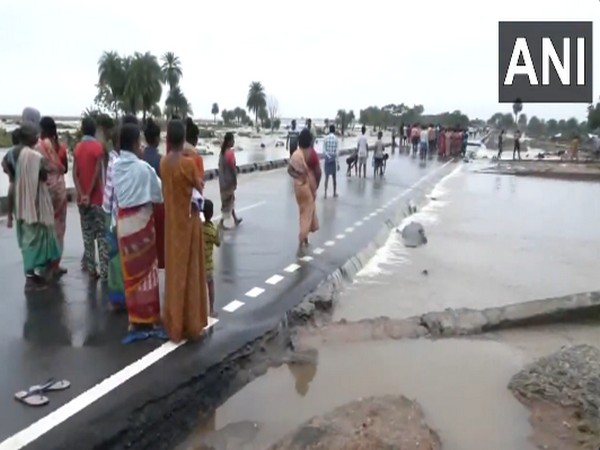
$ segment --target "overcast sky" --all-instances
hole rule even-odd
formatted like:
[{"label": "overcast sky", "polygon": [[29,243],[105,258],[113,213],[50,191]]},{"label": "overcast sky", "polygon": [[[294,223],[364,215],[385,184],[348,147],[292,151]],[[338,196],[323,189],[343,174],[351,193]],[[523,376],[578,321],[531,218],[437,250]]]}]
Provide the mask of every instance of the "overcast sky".
[{"label": "overcast sky", "polygon": [[[386,0],[359,2],[311,0],[284,2],[275,0],[183,1],[142,1],[106,0],[95,2],[76,0],[0,0],[0,114],[19,113],[25,105],[33,106],[50,115],[76,115],[92,104],[97,80],[97,61],[104,50],[115,50],[122,54],[148,50],[158,55],[168,51],[176,52],[183,64],[182,89],[192,104],[196,117],[210,117],[211,104],[216,101],[222,109],[244,106],[249,82],[261,81],[269,94],[277,97],[282,117],[334,117],[339,108],[359,110],[370,105],[382,106],[389,103],[423,104],[427,113],[459,109],[472,117],[489,118],[495,111],[511,111],[510,105],[497,104],[498,62],[498,20],[594,20],[597,27],[600,16],[600,2],[596,0],[504,0],[500,2],[477,2],[473,0],[431,0],[418,3],[416,8],[409,2]],[[523,113],[548,118],[586,117],[586,106],[579,104],[525,105]],[[595,29],[594,56],[597,70],[600,57],[600,29]],[[596,70],[594,92],[597,98],[600,92],[600,73]]]}]

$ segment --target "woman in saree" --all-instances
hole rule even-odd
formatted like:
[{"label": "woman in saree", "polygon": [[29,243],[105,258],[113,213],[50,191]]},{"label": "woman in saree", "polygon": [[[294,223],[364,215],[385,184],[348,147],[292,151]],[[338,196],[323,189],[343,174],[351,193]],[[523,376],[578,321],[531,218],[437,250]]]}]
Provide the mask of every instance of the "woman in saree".
[{"label": "woman in saree", "polygon": [[25,290],[31,290],[46,287],[46,278],[52,275],[52,268],[60,258],[60,250],[54,227],[54,212],[52,202],[52,198],[46,183],[48,172],[44,159],[40,152],[33,149],[39,141],[38,128],[34,125],[26,123],[21,126],[20,137],[21,141],[19,146],[15,147],[13,151],[13,158],[15,162],[15,179],[14,183],[16,228],[18,244],[22,253],[26,281]]},{"label": "woman in saree", "polygon": [[237,226],[241,223],[243,219],[237,216],[235,212],[235,192],[237,188],[237,169],[235,155],[233,148],[235,142],[233,133],[226,132],[219,157],[218,170],[219,168],[219,182],[221,202],[221,210],[222,216],[220,222],[221,228],[226,228],[224,224],[225,220],[231,216],[234,221],[234,225]]},{"label": "woman in saree", "polygon": [[119,135],[120,129],[113,129],[112,138],[113,147],[110,151],[106,174],[103,197],[103,210],[106,215],[106,238],[108,250],[108,296],[110,308],[114,311],[125,309],[125,293],[122,267],[119,251],[117,227],[118,217],[118,206],[115,193],[114,184],[114,165],[119,156]]},{"label": "woman in saree", "polygon": [[168,123],[167,142],[170,152],[161,161],[160,169],[165,208],[165,238],[168,243],[165,254],[165,295],[163,317],[163,322],[168,335],[174,342],[197,337],[208,323],[208,310],[206,277],[204,264],[204,248],[200,212],[192,199],[193,189],[201,193],[204,187],[203,176],[192,157],[186,156],[184,148],[186,133],[186,126],[180,120],[173,120]]},{"label": "woman in saree", "polygon": [[[144,132],[144,136],[147,144],[143,152],[143,158],[155,171],[160,179],[160,166],[161,156],[158,150],[160,142],[160,135],[161,131],[159,126],[155,124],[152,119],[148,119]],[[154,212],[156,235],[156,241],[158,261],[158,265],[159,269],[164,269],[164,206],[161,202],[160,204],[154,204]]]},{"label": "woman in saree", "polygon": [[[50,117],[42,117],[40,122],[41,134],[41,139],[37,148],[44,157],[48,171],[46,183],[51,196],[54,210],[54,225],[61,255],[64,248],[64,239],[66,228],[67,202],[67,194],[65,180],[65,175],[68,170],[68,162],[66,146],[59,143],[56,124],[54,120]],[[61,276],[67,273],[66,269],[60,266],[60,260],[57,260],[54,268],[56,275]]]},{"label": "woman in saree", "polygon": [[311,168],[313,158],[312,154],[313,150],[311,145],[312,139],[312,135],[308,129],[303,129],[299,136],[299,151],[295,151],[290,159],[288,166],[288,173],[293,178],[295,195],[299,210],[299,249],[301,250],[308,245],[308,236],[310,232],[315,232],[320,228],[316,214],[316,196],[320,174],[316,172],[315,167]]},{"label": "woman in saree", "polygon": [[[118,159],[114,162],[112,175],[117,204],[117,228],[118,244],[124,283],[125,299],[129,320],[129,330],[135,332],[142,328],[155,327],[160,321],[160,306],[158,276],[158,267],[154,221],[153,204],[162,202],[160,181],[151,166],[138,157],[140,150],[140,130],[136,124],[126,123],[120,129],[120,153]],[[128,337],[134,338],[133,332]]]}]

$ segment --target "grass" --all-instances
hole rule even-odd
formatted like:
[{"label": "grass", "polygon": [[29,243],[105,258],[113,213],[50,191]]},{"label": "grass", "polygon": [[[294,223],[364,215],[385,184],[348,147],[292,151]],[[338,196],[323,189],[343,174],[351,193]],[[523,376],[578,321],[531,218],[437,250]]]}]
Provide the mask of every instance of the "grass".
[{"label": "grass", "polygon": [[12,134],[3,129],[0,129],[0,148],[9,147],[13,146],[12,145]]}]

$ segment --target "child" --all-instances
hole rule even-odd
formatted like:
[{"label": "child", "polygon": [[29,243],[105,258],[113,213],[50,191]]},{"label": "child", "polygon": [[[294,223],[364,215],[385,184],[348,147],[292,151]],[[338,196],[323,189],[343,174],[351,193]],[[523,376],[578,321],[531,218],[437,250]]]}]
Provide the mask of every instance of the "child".
[{"label": "child", "polygon": [[214,301],[215,297],[213,273],[214,269],[213,252],[214,246],[220,247],[220,238],[218,230],[211,221],[214,211],[213,201],[204,198],[203,211],[204,218],[203,229],[203,235],[205,247],[205,264],[206,276],[209,298],[210,313],[211,317],[218,317],[214,309]]}]

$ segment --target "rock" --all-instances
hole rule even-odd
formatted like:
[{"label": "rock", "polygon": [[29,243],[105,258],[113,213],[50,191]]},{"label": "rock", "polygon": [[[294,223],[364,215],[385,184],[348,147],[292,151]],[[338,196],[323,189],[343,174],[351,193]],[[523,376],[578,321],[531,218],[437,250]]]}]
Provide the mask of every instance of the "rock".
[{"label": "rock", "polygon": [[417,222],[411,222],[402,229],[402,236],[404,243],[406,247],[418,247],[422,245],[427,244],[427,239],[423,225]]},{"label": "rock", "polygon": [[432,312],[424,314],[421,318],[421,323],[429,332],[432,336],[454,336],[467,335],[481,332],[487,324],[487,319],[484,314],[480,311],[464,308],[460,309],[448,309],[442,312]]},{"label": "rock", "polygon": [[312,418],[286,437],[268,449],[271,450],[319,450],[438,450],[442,448],[440,440],[436,433],[426,425],[421,407],[417,403],[402,396],[391,396],[391,395],[357,400],[342,406],[323,416]]},{"label": "rock", "polygon": [[600,419],[600,349],[589,345],[580,345],[570,347],[540,359],[529,365],[511,379],[509,386],[511,390],[526,398],[538,398],[550,401],[566,407],[575,407],[581,410],[583,414],[597,420]]},{"label": "rock", "polygon": [[510,380],[508,387],[531,411],[531,421],[536,441],[548,448],[573,449],[590,449],[597,450],[600,446],[600,349],[589,345],[579,345],[564,349],[542,358],[527,366]]}]

